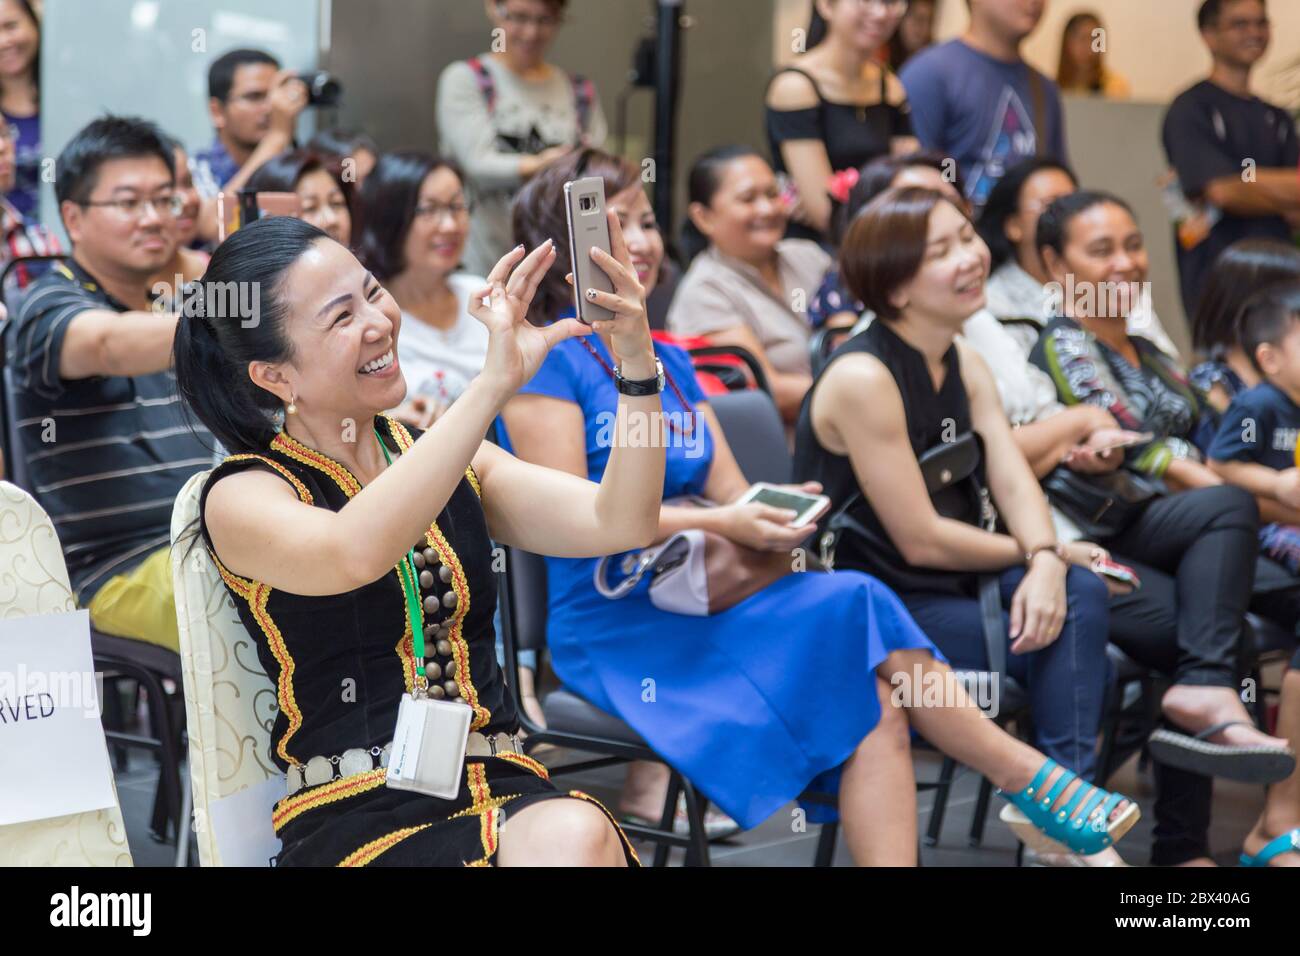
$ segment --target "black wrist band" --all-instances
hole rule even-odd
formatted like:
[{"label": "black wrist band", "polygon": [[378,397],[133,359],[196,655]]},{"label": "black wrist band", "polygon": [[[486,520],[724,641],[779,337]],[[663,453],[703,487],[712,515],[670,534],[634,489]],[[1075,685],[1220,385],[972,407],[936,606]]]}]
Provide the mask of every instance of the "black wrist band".
[{"label": "black wrist band", "polygon": [[643,397],[660,394],[663,390],[665,383],[665,373],[661,362],[656,357],[655,361],[656,375],[652,378],[640,380],[629,380],[623,377],[620,366],[616,365],[614,369],[615,384],[620,393],[633,397]]}]

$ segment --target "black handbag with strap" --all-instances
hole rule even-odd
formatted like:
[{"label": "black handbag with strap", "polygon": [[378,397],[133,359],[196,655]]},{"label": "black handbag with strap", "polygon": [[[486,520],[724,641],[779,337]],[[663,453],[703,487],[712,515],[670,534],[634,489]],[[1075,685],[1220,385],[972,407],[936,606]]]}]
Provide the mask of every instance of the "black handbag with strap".
[{"label": "black handbag with strap", "polygon": [[[979,604],[988,661],[987,670],[1002,677],[1006,669],[1008,635],[1003,616],[999,576],[919,569],[908,565],[889,538],[868,528],[850,514],[864,498],[859,490],[832,515],[820,540],[822,564],[833,570],[835,548],[846,533],[854,536],[861,543],[854,556],[866,565],[859,569],[871,574],[898,592],[919,592],[970,596],[972,579]],[[952,442],[938,444],[918,457],[918,463],[936,511],[945,517],[976,525],[991,532],[997,529],[998,517],[990,497],[979,477],[978,468],[983,456],[983,445],[978,435],[969,431]]]},{"label": "black handbag with strap", "polygon": [[1063,465],[1054,469],[1041,483],[1050,502],[1079,528],[1087,540],[1101,542],[1123,532],[1162,491],[1159,486],[1123,467],[1109,473],[1094,475],[1076,472]]},{"label": "black handbag with strap", "polygon": [[[865,501],[859,490],[853,494],[828,520],[820,541],[821,560],[826,567],[833,568],[836,550],[846,533],[855,539],[854,559],[860,569],[878,578],[896,592],[922,592],[961,595],[970,595],[973,574],[913,567],[905,560],[889,536],[867,526],[852,513]],[[998,519],[990,497],[979,477],[978,469],[983,456],[982,440],[973,432],[966,432],[951,442],[941,443],[918,456],[918,462],[935,510],[942,516],[993,531]]]}]

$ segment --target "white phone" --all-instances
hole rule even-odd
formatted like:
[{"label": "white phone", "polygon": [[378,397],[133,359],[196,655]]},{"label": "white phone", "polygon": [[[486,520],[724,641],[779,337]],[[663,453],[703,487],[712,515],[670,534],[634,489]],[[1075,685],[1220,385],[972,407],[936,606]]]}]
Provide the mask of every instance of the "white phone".
[{"label": "white phone", "polygon": [[778,508],[796,511],[796,516],[790,523],[790,527],[799,527],[815,522],[829,510],[831,503],[826,495],[813,495],[766,483],[759,482],[753,485],[740,498],[738,503],[756,502]]}]

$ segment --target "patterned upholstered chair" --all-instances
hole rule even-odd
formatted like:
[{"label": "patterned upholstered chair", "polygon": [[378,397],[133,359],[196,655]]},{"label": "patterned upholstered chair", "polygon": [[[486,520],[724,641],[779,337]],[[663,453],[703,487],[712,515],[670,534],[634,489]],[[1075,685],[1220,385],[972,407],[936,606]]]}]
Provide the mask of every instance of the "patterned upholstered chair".
[{"label": "patterned upholstered chair", "polygon": [[[50,518],[28,494],[12,484],[0,481],[0,617],[6,619],[76,610],[60,545]],[[5,826],[0,826],[0,862],[6,865],[88,866],[132,866],[126,831],[114,788],[114,805],[100,810]],[[0,646],[0,667],[4,667],[4,648]]]},{"label": "patterned upholstered chair", "polygon": [[[172,556],[189,745],[189,762],[194,814],[194,834],[201,866],[222,866],[221,846],[252,834],[234,833],[216,804],[251,788],[278,788],[278,796],[284,796],[284,776],[271,760],[271,731],[277,711],[276,690],[258,661],[253,640],[244,628],[197,531],[199,493],[209,472],[193,475],[176,498],[172,523]],[[269,832],[269,808],[263,820]],[[260,813],[253,818],[263,823]]]}]

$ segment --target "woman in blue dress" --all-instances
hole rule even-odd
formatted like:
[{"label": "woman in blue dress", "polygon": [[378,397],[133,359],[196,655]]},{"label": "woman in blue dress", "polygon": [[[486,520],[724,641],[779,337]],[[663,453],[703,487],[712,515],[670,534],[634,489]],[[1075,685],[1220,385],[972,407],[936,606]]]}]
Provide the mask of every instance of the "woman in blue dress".
[{"label": "woman in blue dress", "polygon": [[[1015,830],[1042,847],[1035,822],[1079,852],[1106,852],[1138,817],[1136,804],[1083,783],[1029,746],[1006,734],[972,705],[933,645],[888,588],[861,572],[791,573],[724,612],[701,618],[663,612],[649,603],[646,580],[619,602],[605,599],[592,585],[596,559],[548,559],[548,642],[555,671],[567,688],[631,725],[660,755],[745,828],[753,827],[807,789],[837,793],[846,840],[855,862],[864,865],[908,865],[915,862],[916,809],[908,730],[914,728],[941,749],[988,776],[1025,813]],[[704,510],[667,504],[661,507],[658,540],[684,528],[705,527],[751,548],[794,551],[808,532],[788,527],[790,512],[735,502],[748,486],[698,385],[688,355],[673,346],[655,343],[669,383],[662,395],[668,447],[664,499],[693,494],[726,504]],[[596,335],[558,345],[503,413],[505,439],[520,458],[599,481],[610,454],[617,393],[608,343]],[[515,238],[556,237],[559,264],[568,260],[562,184],[586,176],[602,176],[610,209],[617,213],[638,279],[648,293],[657,278],[664,248],[636,166],[593,150],[581,150],[550,166],[527,185],[514,204]],[[561,317],[573,296],[554,267],[538,288],[529,320],[542,323]],[[1081,843],[1049,820],[1068,817],[1077,836],[1086,821],[1095,838]],[[941,686],[951,706],[922,706],[921,689]],[[1049,800],[1035,799],[1050,782]]]}]

